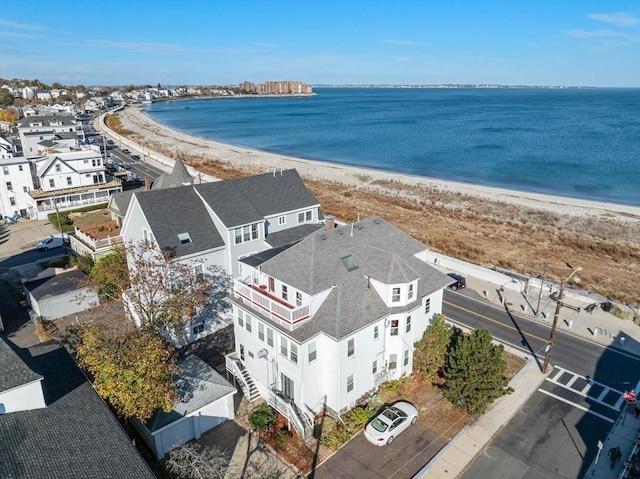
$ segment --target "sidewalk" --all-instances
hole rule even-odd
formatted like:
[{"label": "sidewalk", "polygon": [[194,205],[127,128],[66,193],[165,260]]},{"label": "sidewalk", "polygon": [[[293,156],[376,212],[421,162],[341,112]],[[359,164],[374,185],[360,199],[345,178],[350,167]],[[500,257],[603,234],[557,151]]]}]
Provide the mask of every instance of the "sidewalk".
[{"label": "sidewalk", "polygon": [[[515,392],[498,400],[486,413],[464,429],[446,446],[416,475],[414,479],[442,479],[458,477],[499,431],[516,413],[541,385],[546,376],[541,374],[538,364],[529,355],[527,364],[509,383]],[[561,307],[558,317],[557,332],[562,331],[601,345],[614,347],[627,353],[640,356],[640,327],[631,321],[622,320],[598,308],[589,313],[583,309],[590,304],[604,299],[586,295],[582,292],[566,289],[562,302],[576,308]],[[550,291],[545,287],[540,295],[540,288],[531,288],[525,293],[515,288],[508,288],[471,276],[467,276],[467,293],[473,291],[479,299],[495,306],[508,309],[522,318],[546,324],[551,328],[557,303],[549,297]],[[598,464],[590,467],[588,478],[601,479],[610,479],[625,477],[622,473],[624,461],[633,455],[634,439],[639,433],[640,418],[636,419],[633,414],[627,414],[624,422],[619,418],[603,447],[603,452]],[[612,471],[606,454],[615,442],[622,447],[623,459]],[[509,352],[526,357],[525,353],[509,347],[504,347]],[[538,306],[540,300],[540,313],[536,318],[535,311]]]}]

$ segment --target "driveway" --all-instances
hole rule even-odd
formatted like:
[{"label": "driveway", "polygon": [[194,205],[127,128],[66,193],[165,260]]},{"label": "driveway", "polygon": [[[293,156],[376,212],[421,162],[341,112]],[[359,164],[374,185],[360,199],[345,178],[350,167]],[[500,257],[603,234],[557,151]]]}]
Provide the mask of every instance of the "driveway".
[{"label": "driveway", "polygon": [[363,478],[374,479],[410,479],[445,446],[447,441],[418,423],[410,427],[395,439],[392,444],[379,447],[368,442],[361,432],[332,456],[308,477],[315,479],[359,479]]}]

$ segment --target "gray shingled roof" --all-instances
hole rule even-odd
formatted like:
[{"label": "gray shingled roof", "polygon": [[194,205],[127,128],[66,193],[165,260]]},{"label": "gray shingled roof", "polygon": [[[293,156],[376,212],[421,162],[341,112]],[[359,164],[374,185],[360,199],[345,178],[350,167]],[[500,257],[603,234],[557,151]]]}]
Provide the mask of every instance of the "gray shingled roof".
[{"label": "gray shingled roof", "polygon": [[[141,207],[158,244],[161,249],[170,251],[178,257],[189,255],[221,247],[225,244],[213,222],[206,208],[192,186],[183,186],[173,188],[138,192],[134,193]],[[190,243],[182,244],[178,238],[180,233],[188,233],[191,239]]]},{"label": "gray shingled roof", "polygon": [[319,205],[318,201],[308,189],[303,182],[295,169],[239,178],[218,182],[200,184],[195,186],[197,190],[216,213],[228,228],[249,224],[276,214]]},{"label": "gray shingled roof", "polygon": [[36,373],[23,362],[13,350],[10,345],[6,343],[4,339],[0,337],[0,363],[2,366],[2,374],[0,374],[0,392],[4,392],[17,387],[28,384],[37,380],[42,379],[42,376]]},{"label": "gray shingled roof", "polygon": [[109,201],[108,210],[120,217],[124,217],[125,215],[134,192],[133,190],[126,190],[128,191],[117,192],[112,194]]},{"label": "gray shingled roof", "polygon": [[24,286],[36,300],[40,300],[54,297],[86,287],[87,275],[83,272],[79,270],[71,270],[46,278],[25,283]]},{"label": "gray shingled roof", "polygon": [[324,227],[324,223],[307,223],[301,225],[273,233],[269,233],[265,241],[273,248],[283,246],[290,245],[306,237],[310,234]]},{"label": "gray shingled roof", "polygon": [[163,173],[153,182],[152,189],[163,189],[184,186],[188,184],[193,184],[193,178],[189,173],[186,168],[181,157],[177,156],[171,173]]},{"label": "gray shingled roof", "polygon": [[159,409],[145,425],[151,432],[155,431],[217,400],[237,391],[236,388],[204,361],[195,355],[191,354],[183,357],[178,360],[179,375],[175,380],[177,390],[179,397],[172,411],[167,413]]},{"label": "gray shingled roof", "polygon": [[[317,231],[262,264],[261,268],[264,273],[277,278],[297,289],[313,294],[332,289],[329,295],[312,319],[304,323],[292,332],[286,331],[273,322],[274,325],[297,340],[302,341],[322,332],[338,340],[393,312],[413,309],[422,297],[447,286],[451,282],[450,278],[414,256],[418,252],[424,251],[427,247],[379,217],[373,217],[352,225],[343,225],[329,231],[323,230]],[[416,302],[400,308],[389,309],[373,288],[369,287],[368,278],[388,284],[405,283],[419,278]],[[342,262],[342,257],[351,256],[359,267],[349,272]]]},{"label": "gray shingled roof", "polygon": [[42,122],[44,126],[48,126],[52,123],[60,123],[63,125],[75,125],[75,119],[69,115],[62,114],[58,115],[43,115],[27,117],[17,122],[17,127],[30,127],[30,123]]},{"label": "gray shingled roof", "polygon": [[103,401],[96,393],[65,350],[54,343],[31,347],[24,355],[29,367],[38,372],[44,377],[42,384],[47,408],[17,412],[0,415],[0,477],[22,479],[142,479],[155,477],[131,443],[121,426]]}]

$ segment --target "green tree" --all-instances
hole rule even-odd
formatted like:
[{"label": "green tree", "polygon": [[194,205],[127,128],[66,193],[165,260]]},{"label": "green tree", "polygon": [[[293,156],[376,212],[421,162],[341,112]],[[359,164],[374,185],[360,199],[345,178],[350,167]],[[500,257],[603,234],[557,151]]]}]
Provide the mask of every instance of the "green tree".
[{"label": "green tree", "polygon": [[451,344],[452,334],[452,330],[450,326],[446,324],[444,315],[441,314],[434,316],[420,341],[415,343],[414,360],[413,358],[414,369],[423,375],[429,381],[434,382],[438,377],[438,373],[442,371],[446,364],[448,350]]},{"label": "green tree", "polygon": [[254,429],[260,432],[264,432],[270,429],[275,422],[276,418],[274,410],[267,404],[262,404],[251,413],[248,418],[250,426]]},{"label": "green tree", "polygon": [[508,385],[508,379],[506,375],[506,365],[503,346],[493,344],[491,334],[487,328],[473,330],[470,334],[457,336],[452,344],[448,357],[448,365],[444,372],[444,379],[443,394],[453,405],[472,415],[481,414],[485,411],[488,405],[498,398],[513,391]]},{"label": "green tree", "polygon": [[97,292],[109,299],[116,299],[121,297],[123,291],[129,287],[129,278],[125,248],[119,245],[110,253],[97,261],[91,270],[90,276],[94,282],[94,286]]},{"label": "green tree", "polygon": [[126,418],[134,417],[144,422],[151,417],[159,407],[168,413],[172,409],[176,398],[175,386],[172,380],[172,375],[177,373],[175,349],[163,338],[149,331],[132,329],[128,330],[116,330],[103,324],[91,323],[80,330],[77,351],[78,364],[91,374],[95,390],[114,407],[118,414]]}]

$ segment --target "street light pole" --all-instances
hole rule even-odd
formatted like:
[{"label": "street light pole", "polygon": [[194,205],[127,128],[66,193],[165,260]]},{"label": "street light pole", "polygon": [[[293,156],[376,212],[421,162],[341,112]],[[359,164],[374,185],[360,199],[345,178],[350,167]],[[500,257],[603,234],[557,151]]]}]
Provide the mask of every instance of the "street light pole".
[{"label": "street light pole", "polygon": [[538,300],[535,315],[536,319],[539,315],[540,311],[540,305],[543,287],[544,285],[544,277],[546,269],[546,265],[542,263],[542,272],[540,288]]},{"label": "street light pole", "polygon": [[549,363],[552,349],[554,345],[555,338],[561,305],[562,300],[564,291],[564,283],[569,281],[574,274],[582,269],[582,267],[577,267],[566,280],[561,281],[556,307],[554,315],[552,327],[550,333],[549,341],[545,350],[545,356],[544,361],[542,367],[542,371],[545,375],[548,371]]}]

